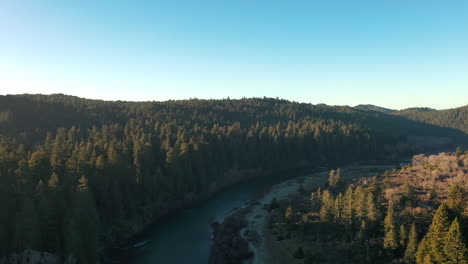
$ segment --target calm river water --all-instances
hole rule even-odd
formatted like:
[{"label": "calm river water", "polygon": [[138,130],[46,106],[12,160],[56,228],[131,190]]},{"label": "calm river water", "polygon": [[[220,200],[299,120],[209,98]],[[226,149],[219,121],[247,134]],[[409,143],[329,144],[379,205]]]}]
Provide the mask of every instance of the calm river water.
[{"label": "calm river water", "polygon": [[146,245],[143,253],[131,259],[128,263],[141,264],[204,264],[208,263],[210,251],[212,244],[211,237],[212,233],[210,222],[213,219],[221,219],[234,209],[244,206],[246,200],[253,199],[265,191],[272,185],[293,177],[310,173],[314,170],[306,170],[302,169],[264,177],[260,177],[250,182],[238,184],[223,191],[207,201],[195,207],[180,212],[164,219],[148,230],[139,240],[143,241],[147,240],[151,242]]}]

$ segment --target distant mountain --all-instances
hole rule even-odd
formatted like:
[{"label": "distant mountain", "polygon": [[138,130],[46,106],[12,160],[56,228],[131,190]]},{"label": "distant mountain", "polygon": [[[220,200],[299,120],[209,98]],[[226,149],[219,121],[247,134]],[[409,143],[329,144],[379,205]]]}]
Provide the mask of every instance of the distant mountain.
[{"label": "distant mountain", "polygon": [[396,111],[396,110],[385,108],[369,104],[359,104],[361,105],[354,106],[354,108],[362,110],[371,111],[375,111],[385,113],[391,113]]},{"label": "distant mountain", "polygon": [[468,105],[460,107],[451,109],[441,110],[437,110],[430,108],[410,108],[399,111],[393,112],[392,114],[404,117],[408,119],[425,123],[442,127],[453,128],[461,131],[468,135]]}]

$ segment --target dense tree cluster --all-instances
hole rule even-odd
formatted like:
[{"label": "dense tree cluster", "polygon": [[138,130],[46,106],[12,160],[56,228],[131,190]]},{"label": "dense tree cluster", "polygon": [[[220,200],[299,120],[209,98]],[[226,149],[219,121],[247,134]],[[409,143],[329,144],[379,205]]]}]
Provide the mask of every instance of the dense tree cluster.
[{"label": "dense tree cluster", "polygon": [[[466,179],[456,183],[460,173],[468,177],[468,172],[465,167],[456,167],[446,178],[453,179],[446,182],[449,187],[438,192],[436,199],[429,199],[426,190],[406,182],[406,173],[399,179],[395,171],[383,173],[380,177],[371,176],[353,179],[352,183],[343,181],[341,187],[330,184],[340,170],[330,170],[327,184],[312,191],[308,197],[309,203],[305,203],[307,195],[303,195],[283,201],[274,200],[276,207],[270,207],[271,212],[269,226],[271,231],[283,245],[298,245],[304,252],[306,263],[313,263],[318,260],[322,263],[342,263],[346,260],[352,263],[371,263],[442,264],[468,263],[468,189],[464,188]],[[436,155],[432,158],[434,169],[445,165],[439,161],[447,160],[447,156],[464,159],[465,153]],[[411,171],[417,176],[419,164],[404,167],[401,172]],[[395,190],[395,185],[401,185],[398,197],[388,194],[388,190]],[[343,252],[338,256],[329,253],[337,251]],[[284,215],[276,214],[285,208]],[[388,181],[389,174],[394,178]]]},{"label": "dense tree cluster", "polygon": [[412,120],[420,121],[426,123],[439,126],[457,129],[464,132],[468,134],[468,125],[465,120],[468,120],[468,105],[461,107],[452,109],[442,110],[438,110],[427,108],[411,108],[391,113],[396,115],[403,116]]},{"label": "dense tree cluster", "polygon": [[101,245],[117,241],[130,233],[132,224],[151,220],[216,189],[229,179],[228,172],[248,170],[271,170],[296,166],[382,159],[399,154],[401,149],[392,148],[396,143],[405,141],[405,135],[422,133],[447,136],[446,130],[394,117],[385,117],[347,107],[316,106],[275,99],[209,100],[196,100],[157,102],[114,102],[91,100],[62,95],[20,95],[16,96],[0,96],[0,205],[0,256],[28,248],[57,253],[64,258],[73,256],[81,263],[94,263],[97,258],[97,250]]}]

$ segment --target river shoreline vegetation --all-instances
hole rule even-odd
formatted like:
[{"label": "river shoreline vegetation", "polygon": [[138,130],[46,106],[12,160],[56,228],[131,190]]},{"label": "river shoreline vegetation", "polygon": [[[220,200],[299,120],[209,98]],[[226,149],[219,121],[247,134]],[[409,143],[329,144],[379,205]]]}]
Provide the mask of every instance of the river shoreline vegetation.
[{"label": "river shoreline vegetation", "polygon": [[[466,120],[467,107],[436,112],[432,120],[426,112],[421,118],[412,111],[407,118],[403,112],[386,113],[357,109],[345,106],[329,106],[306,104],[271,98],[249,98],[237,100],[189,100],[158,102],[132,102],[91,100],[58,94],[54,95],[0,95],[0,259],[29,249],[53,254],[63,263],[100,263],[100,253],[106,247],[119,245],[150,223],[170,212],[215,191],[227,183],[233,182],[245,171],[279,170],[291,167],[382,161],[396,162],[402,157],[436,149],[453,147],[458,144],[466,144],[467,136],[461,121]],[[454,218],[456,204],[447,205],[449,227],[444,223],[440,228],[456,243],[465,220],[460,213]],[[374,225],[359,218],[346,228],[347,240],[354,240],[363,225]],[[326,198],[336,201],[336,193],[342,186],[338,176],[342,173],[336,171]],[[369,200],[369,186],[363,185],[361,190],[354,188],[350,191]],[[337,215],[323,213],[322,225],[332,224]],[[442,198],[442,188],[436,188],[434,201]],[[401,205],[394,202],[395,215],[402,213]],[[438,261],[442,258],[437,252],[426,254]],[[427,226],[427,222],[416,220],[416,226]],[[330,203],[323,199],[324,193],[320,190],[320,203]],[[412,223],[404,221],[404,230],[410,229]],[[380,213],[386,205],[374,204]],[[403,247],[391,245],[392,250],[401,251]],[[379,199],[381,193],[374,193],[373,199]],[[442,244],[427,243],[439,249]],[[426,238],[441,237],[441,232]],[[369,233],[380,235],[378,230]],[[387,180],[391,186],[391,174]]]},{"label": "river shoreline vegetation", "polygon": [[[299,190],[297,194],[282,200],[273,199],[269,205],[265,207],[269,211],[268,218],[267,237],[274,241],[268,250],[278,261],[273,263],[356,263],[457,264],[468,263],[468,152],[459,149],[454,153],[441,153],[437,155],[415,155],[411,164],[371,176],[359,177],[344,181],[340,180],[344,170],[330,170],[328,183],[318,186],[311,191]],[[276,257],[275,252],[287,253],[288,257]]]}]

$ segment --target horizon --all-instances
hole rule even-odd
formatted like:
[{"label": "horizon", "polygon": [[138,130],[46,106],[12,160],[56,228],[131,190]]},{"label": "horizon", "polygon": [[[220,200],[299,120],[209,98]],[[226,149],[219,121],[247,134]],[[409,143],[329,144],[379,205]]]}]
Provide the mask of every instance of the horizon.
[{"label": "horizon", "polygon": [[30,1],[0,2],[0,94],[50,94],[61,93],[85,98],[112,101],[162,101],[195,98],[215,99],[232,98],[281,98],[302,103],[352,106],[367,104],[398,110],[415,107],[428,107],[440,110],[467,106],[468,72],[468,2],[455,0],[449,4],[437,1],[411,2],[402,1],[380,2],[365,0],[355,2],[313,3],[299,1],[293,4],[269,2],[265,1],[222,3],[214,1],[162,1],[158,2],[104,1],[97,3],[89,0],[77,2],[47,0],[40,3]]},{"label": "horizon", "polygon": [[308,104],[313,105],[324,105],[334,107],[338,107],[340,106],[354,108],[358,106],[373,106],[388,109],[388,110],[401,111],[408,109],[421,108],[427,108],[435,110],[440,111],[459,108],[461,107],[468,106],[468,104],[446,108],[442,108],[440,109],[432,107],[420,106],[412,106],[405,108],[398,109],[396,108],[388,108],[380,105],[363,103],[358,104],[354,105],[338,105],[323,103],[324,102],[316,103],[304,102],[286,99],[286,98],[264,96],[260,97],[248,97],[234,98],[230,97],[220,98],[196,98],[198,97],[190,98],[175,99],[159,100],[148,100],[144,101],[128,100],[120,100],[92,98],[83,97],[75,95],[59,93],[44,94],[38,93],[22,93],[20,94],[0,94],[0,96],[25,96],[23,95],[32,96],[36,95],[45,96],[54,96],[54,95],[75,97],[86,100],[91,100],[111,102],[121,102],[142,103],[146,103],[150,102],[161,103],[172,101],[177,101],[200,100],[232,100],[255,99],[267,99],[282,100],[287,101],[293,103]]}]

